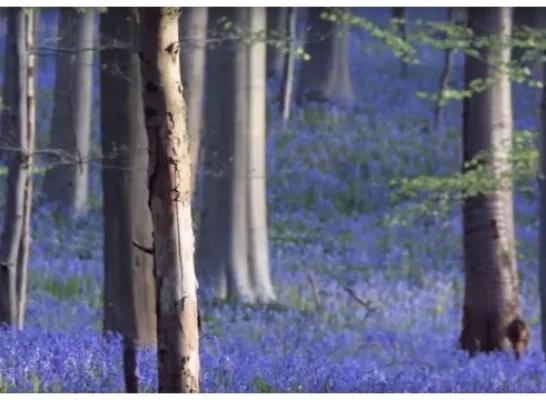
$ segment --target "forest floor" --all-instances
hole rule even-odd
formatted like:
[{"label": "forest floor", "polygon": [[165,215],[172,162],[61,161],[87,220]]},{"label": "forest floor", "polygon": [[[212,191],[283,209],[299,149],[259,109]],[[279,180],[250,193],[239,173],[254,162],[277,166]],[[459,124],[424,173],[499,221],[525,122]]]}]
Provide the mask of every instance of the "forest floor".
[{"label": "forest floor", "polygon": [[[533,335],[528,355],[516,362],[511,354],[481,355],[471,360],[457,348],[463,290],[463,274],[460,211],[456,204],[447,215],[415,219],[408,212],[408,203],[392,199],[391,179],[428,174],[448,174],[460,169],[460,106],[454,102],[447,108],[445,121],[439,132],[423,133],[432,109],[430,102],[416,98],[417,90],[435,92],[442,61],[441,51],[422,51],[423,64],[410,66],[408,79],[399,78],[399,63],[389,51],[372,43],[367,35],[355,31],[351,38],[353,79],[359,108],[358,114],[316,109],[299,110],[285,132],[273,121],[268,132],[268,190],[272,272],[278,296],[287,309],[255,308],[233,304],[203,304],[204,334],[201,340],[203,391],[213,392],[546,392],[546,369],[540,347],[537,277],[538,208],[536,191],[525,195],[517,191],[515,200],[522,304]],[[119,343],[102,339],[102,223],[99,167],[93,166],[91,211],[85,218],[59,217],[43,206],[35,208],[26,329],[0,334],[0,391],[58,391],[113,392],[124,391]],[[515,124],[518,129],[535,129],[533,92],[514,85]],[[139,374],[143,391],[154,391],[157,382],[155,353],[144,349],[139,356]],[[43,105],[51,95],[51,64],[40,73]],[[43,107],[42,141],[47,132],[50,108]],[[460,86],[462,60],[459,56],[455,73]],[[367,305],[361,305],[345,288],[352,288]],[[376,11],[385,20],[390,11]]]}]

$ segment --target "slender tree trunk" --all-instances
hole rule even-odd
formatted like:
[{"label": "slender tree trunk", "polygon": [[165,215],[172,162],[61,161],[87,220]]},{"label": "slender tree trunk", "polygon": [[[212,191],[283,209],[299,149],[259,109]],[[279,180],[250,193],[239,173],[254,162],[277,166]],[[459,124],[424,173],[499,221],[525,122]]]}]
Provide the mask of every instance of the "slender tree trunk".
[{"label": "slender tree trunk", "polygon": [[13,152],[11,156],[8,169],[7,200],[3,230],[0,239],[0,291],[1,295],[0,312],[0,323],[6,323],[22,330],[26,297],[26,280],[28,265],[28,258],[30,230],[30,219],[32,200],[32,159],[34,151],[35,117],[35,94],[34,90],[35,76],[34,66],[35,58],[29,51],[29,47],[34,45],[34,11],[24,11],[21,7],[8,10],[8,18],[13,18],[15,26],[16,40],[16,67],[13,71],[15,75],[9,78],[19,83],[16,96],[10,99],[14,103],[8,105],[10,110],[14,111],[10,119],[14,125],[10,131],[17,133],[18,141],[17,146],[18,150]]},{"label": "slender tree trunk", "polygon": [[305,49],[310,56],[310,60],[303,63],[301,70],[297,97],[299,105],[305,101],[316,102],[336,102],[340,101],[346,104],[353,104],[354,98],[349,67],[349,55],[348,34],[349,26],[347,21],[333,22],[322,17],[322,13],[343,12],[348,12],[349,8],[337,8],[333,10],[326,8],[315,8],[309,8],[308,15],[309,32],[306,37]]},{"label": "slender tree trunk", "polygon": [[53,114],[51,129],[50,147],[60,151],[60,165],[49,170],[44,179],[44,195],[46,200],[53,202],[64,208],[70,208],[79,213],[86,213],[88,204],[89,156],[91,128],[92,98],[93,54],[95,12],[91,8],[83,12],[73,8],[61,8],[59,21],[60,49],[76,49],[75,53],[62,53],[57,56]]},{"label": "slender tree trunk", "polygon": [[149,206],[151,211],[154,230],[154,253],[155,257],[158,325],[157,331],[158,343],[158,372],[159,392],[200,392],[199,376],[200,372],[197,291],[197,283],[194,267],[194,240],[191,211],[191,170],[182,83],[180,77],[178,20],[180,13],[180,8],[140,8],[139,12],[142,29],[142,71],[145,120],[149,146],[148,184],[149,190]]},{"label": "slender tree trunk", "polygon": [[290,115],[292,96],[294,81],[295,58],[297,27],[296,28],[297,17],[297,7],[289,7],[287,12],[288,28],[287,32],[289,45],[285,56],[285,60],[283,69],[282,88],[279,106],[284,126],[288,122]]},{"label": "slender tree trunk", "polygon": [[[512,349],[519,358],[529,342],[529,331],[524,322],[519,300],[519,285],[514,240],[512,183],[510,179],[511,166],[509,158],[512,139],[512,119],[511,86],[507,68],[510,58],[510,48],[506,46],[480,48],[480,59],[466,56],[464,69],[465,87],[477,79],[485,80],[494,79],[494,83],[485,90],[465,99],[463,110],[463,133],[464,173],[473,167],[468,164],[484,151],[489,154],[478,164],[492,169],[492,177],[500,186],[492,193],[475,195],[464,200],[463,207],[465,286],[462,329],[460,340],[462,348],[473,354],[480,351],[484,352]],[[469,26],[477,36],[494,35],[509,40],[511,33],[511,8],[469,8]]]},{"label": "slender tree trunk", "polygon": [[[396,21],[396,26],[398,33],[404,41],[407,41],[407,7],[392,7],[392,18]],[[408,63],[401,59],[401,74],[403,78],[406,78],[408,74]]]},{"label": "slender tree trunk", "polygon": [[[275,300],[275,295],[270,276],[268,239],[267,220],[266,183],[266,51],[265,43],[255,42],[248,47],[248,83],[246,87],[248,91],[248,110],[247,114],[248,122],[248,143],[247,147],[248,157],[247,176],[246,180],[248,193],[248,214],[249,268],[254,290],[254,296],[258,302],[268,303]],[[258,32],[264,29],[266,21],[265,8],[255,7],[248,9],[248,31],[253,32]]]},{"label": "slender tree trunk", "polygon": [[[443,110],[445,106],[445,102],[444,98],[445,92],[448,89],[455,61],[456,49],[452,48],[449,48],[444,51],[444,62],[439,81],[439,87],[436,101],[435,102],[433,114],[433,130],[437,132],[442,122],[443,118]],[[449,7],[447,15],[447,24],[461,24],[463,23],[456,15],[453,7]]]},{"label": "slender tree trunk", "polygon": [[[233,173],[231,193],[232,199],[231,204],[230,237],[230,250],[228,264],[228,289],[233,297],[239,297],[242,301],[252,303],[255,297],[250,276],[249,254],[248,219],[249,200],[248,196],[249,128],[249,87],[250,61],[248,55],[248,44],[240,40],[236,46],[235,61],[236,65],[235,74],[235,93],[234,104],[235,123],[233,130]],[[235,25],[244,31],[248,32],[250,8],[236,8]]]},{"label": "slender tree trunk", "polygon": [[32,173],[35,148],[36,126],[36,57],[33,51],[36,44],[36,37],[37,33],[36,29],[38,18],[38,10],[34,9],[27,12],[25,28],[26,52],[26,91],[25,95],[26,105],[20,105],[27,108],[27,118],[26,122],[28,150],[28,169],[25,182],[24,214],[21,241],[18,252],[17,297],[18,301],[17,320],[17,325],[19,329],[23,329],[26,306],[26,296],[28,276],[28,266],[30,253],[31,231],[31,219],[33,192],[33,180]]},{"label": "slender tree trunk", "polygon": [[[152,244],[152,223],[148,203],[147,174],[148,160],[146,131],[143,111],[141,78],[140,74],[138,17],[136,9],[112,7],[100,15],[101,59],[100,83],[101,87],[101,147],[104,156],[102,174],[104,230],[104,314],[103,332],[114,331],[123,335],[123,365],[126,390],[129,394],[138,392],[138,378],[136,374],[136,346],[152,345],[156,340],[156,323],[155,280],[153,273],[153,256],[134,247],[131,242],[150,248]],[[112,42],[124,44],[126,48],[112,48]]]},{"label": "slender tree trunk", "polygon": [[287,26],[286,24],[288,11],[286,7],[269,7],[266,9],[267,13],[267,39],[269,43],[267,47],[267,78],[272,78],[281,75],[284,68],[285,58],[284,54],[285,50],[279,45],[285,41]]},{"label": "slender tree trunk", "polygon": [[205,71],[207,28],[208,10],[203,7],[188,7],[183,10],[180,22],[180,59],[185,101],[187,106],[187,123],[190,142],[190,158],[192,166],[192,192],[195,193],[198,173],[200,169],[201,136],[204,100]]}]

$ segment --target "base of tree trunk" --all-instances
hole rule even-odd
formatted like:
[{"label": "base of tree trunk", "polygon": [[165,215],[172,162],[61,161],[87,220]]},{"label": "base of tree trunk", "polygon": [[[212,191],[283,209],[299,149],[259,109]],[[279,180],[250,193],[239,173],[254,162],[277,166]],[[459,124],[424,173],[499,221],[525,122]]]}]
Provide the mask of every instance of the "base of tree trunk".
[{"label": "base of tree trunk", "polygon": [[465,305],[463,308],[463,322],[462,331],[459,340],[462,349],[468,351],[471,357],[475,356],[478,352],[489,353],[495,351],[513,350],[517,359],[519,359],[526,349],[530,340],[530,331],[526,323],[520,317],[515,317],[507,324],[503,334],[497,334],[499,325],[502,324],[501,316],[497,315],[483,315],[471,311],[469,307]]},{"label": "base of tree trunk", "polygon": [[123,338],[123,366],[125,385],[127,393],[138,393],[138,377],[136,371],[137,365],[136,352],[136,348],[135,344],[133,340],[129,338]]}]

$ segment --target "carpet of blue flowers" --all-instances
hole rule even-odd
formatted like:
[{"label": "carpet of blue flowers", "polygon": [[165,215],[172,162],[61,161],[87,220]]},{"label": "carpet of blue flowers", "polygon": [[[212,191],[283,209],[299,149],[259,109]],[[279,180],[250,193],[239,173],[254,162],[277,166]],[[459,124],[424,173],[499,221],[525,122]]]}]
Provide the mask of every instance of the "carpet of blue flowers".
[{"label": "carpet of blue flowers", "polygon": [[[332,108],[299,110],[284,132],[274,120],[270,125],[268,145],[268,189],[272,271],[279,299],[288,309],[248,307],[232,304],[203,303],[204,334],[201,340],[202,386],[205,392],[508,392],[546,392],[546,367],[540,350],[537,278],[537,195],[515,195],[522,303],[534,336],[528,354],[517,363],[511,354],[482,355],[471,360],[457,348],[463,288],[460,213],[456,206],[448,216],[395,224],[385,222],[389,216],[404,210],[409,204],[391,201],[388,181],[397,177],[458,171],[460,160],[460,104],[450,104],[442,130],[428,134],[423,129],[430,117],[431,104],[416,97],[416,90],[436,91],[443,55],[438,51],[420,48],[422,64],[409,67],[409,79],[399,78],[399,63],[389,50],[357,29],[350,38],[352,75],[357,96],[358,113],[345,113]],[[102,226],[99,167],[93,164],[92,209],[87,217],[78,219],[55,215],[44,205],[35,208],[26,329],[21,332],[0,332],[0,391],[59,391],[116,392],[124,390],[119,339],[105,340],[101,333],[102,303]],[[49,127],[54,61],[43,57],[40,61],[39,133],[42,143]],[[530,89],[514,85],[516,127],[534,128],[534,94]],[[146,348],[139,355],[141,391],[154,391],[157,382],[155,351]],[[423,18],[444,18],[445,9],[411,11]],[[41,36],[47,38],[56,17],[42,15]],[[376,9],[369,12],[376,22],[386,24],[390,10]],[[360,305],[344,288],[351,287],[368,305]],[[458,58],[456,72],[459,87],[463,61]]]}]

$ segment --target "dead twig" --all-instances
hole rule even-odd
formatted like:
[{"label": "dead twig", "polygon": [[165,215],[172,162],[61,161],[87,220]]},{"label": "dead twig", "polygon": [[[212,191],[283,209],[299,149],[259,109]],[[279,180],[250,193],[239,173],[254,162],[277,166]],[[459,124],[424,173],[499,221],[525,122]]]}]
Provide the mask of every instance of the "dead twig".
[{"label": "dead twig", "polygon": [[379,307],[376,306],[372,300],[363,298],[363,297],[358,294],[354,289],[354,288],[348,286],[344,288],[347,293],[358,303],[366,309],[366,314],[364,318],[366,318],[372,313],[379,310]]},{"label": "dead twig", "polygon": [[308,280],[311,286],[316,306],[317,310],[322,310],[322,305],[319,292],[313,272],[309,272],[308,275]]},{"label": "dead twig", "polygon": [[145,253],[150,255],[154,255],[154,251],[153,247],[146,247],[133,240],[132,242],[133,246]]}]

